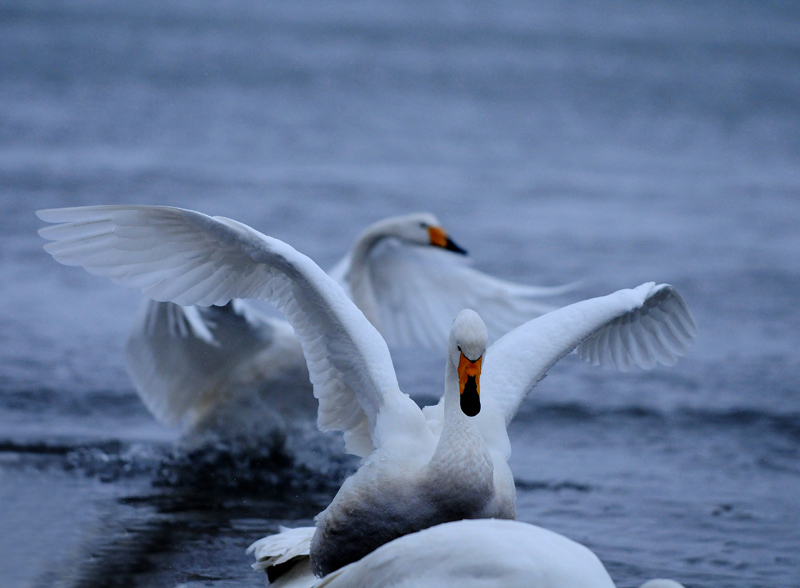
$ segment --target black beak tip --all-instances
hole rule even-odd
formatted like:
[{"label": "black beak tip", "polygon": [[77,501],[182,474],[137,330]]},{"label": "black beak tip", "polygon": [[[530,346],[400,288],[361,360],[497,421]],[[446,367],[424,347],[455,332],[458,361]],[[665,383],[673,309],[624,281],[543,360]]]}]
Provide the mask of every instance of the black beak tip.
[{"label": "black beak tip", "polygon": [[475,391],[465,391],[461,396],[460,405],[463,413],[469,417],[474,417],[481,411],[481,407],[479,394]]},{"label": "black beak tip", "polygon": [[467,251],[461,247],[449,238],[447,238],[445,249],[457,253],[464,255],[467,255]]}]

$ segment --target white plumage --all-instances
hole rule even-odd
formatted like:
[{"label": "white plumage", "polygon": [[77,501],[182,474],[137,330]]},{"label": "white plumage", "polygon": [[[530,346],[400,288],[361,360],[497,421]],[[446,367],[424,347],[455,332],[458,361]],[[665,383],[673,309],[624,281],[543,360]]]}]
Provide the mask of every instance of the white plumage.
[{"label": "white plumage", "polygon": [[[559,534],[534,525],[515,521],[483,519],[445,523],[402,537],[384,545],[360,560],[344,567],[320,580],[311,573],[308,562],[300,557],[283,558],[280,563],[286,564],[285,573],[268,584],[273,588],[347,588],[366,585],[372,588],[533,588],[614,588],[614,584],[600,560],[590,549]],[[280,540],[282,533],[255,542],[249,550],[266,563],[268,551],[281,551]],[[645,582],[640,588],[684,588],[681,584],[672,580],[659,579]],[[256,569],[264,569],[259,563],[252,565]]]},{"label": "white plumage", "polygon": [[317,587],[339,588],[357,586],[375,588],[448,587],[475,588],[614,588],[613,582],[600,561],[589,549],[558,534],[530,524],[501,520],[474,520],[447,523],[400,538],[378,549],[361,560],[331,574],[320,582]]},{"label": "white plumage", "polygon": [[[316,409],[300,344],[287,321],[265,315],[243,300],[235,300],[223,307],[196,307],[147,300],[126,343],[126,364],[137,392],[157,419],[169,425],[182,424],[187,434],[211,431],[222,436],[258,436],[294,418],[314,416]],[[492,341],[520,324],[554,308],[539,299],[570,291],[575,285],[551,288],[521,285],[495,278],[471,268],[463,250],[451,242],[435,217],[425,212],[384,219],[365,229],[347,255],[329,272],[391,346],[418,345],[440,349],[446,346],[451,320],[462,307],[478,310],[487,325]]]},{"label": "white plumage", "polygon": [[[357,524],[341,545],[337,534],[326,535],[326,528],[348,529],[347,520],[379,521],[390,503],[396,528],[403,535],[451,519],[513,515],[514,483],[507,462],[511,450],[506,429],[522,400],[555,362],[575,348],[601,365],[650,367],[656,363],[671,363],[687,349],[696,329],[686,306],[671,286],[650,284],[574,304],[529,321],[499,339],[484,352],[487,340],[485,328],[475,312],[460,313],[451,330],[445,393],[440,403],[423,411],[399,389],[388,349],[383,338],[335,281],[306,257],[285,244],[232,220],[176,208],[111,206],[43,211],[37,214],[44,220],[62,224],[40,230],[43,237],[54,240],[45,247],[61,263],[80,266],[160,300],[171,300],[184,304],[226,304],[231,298],[260,297],[275,303],[291,323],[301,343],[319,406],[319,429],[343,431],[348,451],[365,459],[359,471],[346,481],[329,508],[318,519],[318,535],[311,543],[315,571],[326,574],[349,561],[330,561],[329,554],[347,550],[355,554],[393,539],[391,528],[384,537],[376,524],[371,536],[360,535]],[[465,357],[479,366],[481,410],[473,419],[456,403],[465,385],[461,365]],[[427,499],[437,487],[442,496]],[[476,497],[485,491],[484,503]]]}]

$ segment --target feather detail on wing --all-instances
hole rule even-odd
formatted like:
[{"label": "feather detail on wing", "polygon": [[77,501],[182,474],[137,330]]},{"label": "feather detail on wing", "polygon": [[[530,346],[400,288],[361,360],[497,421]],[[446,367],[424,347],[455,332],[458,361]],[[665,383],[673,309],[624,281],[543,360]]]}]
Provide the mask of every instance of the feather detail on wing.
[{"label": "feather detail on wing", "polygon": [[279,533],[262,538],[249,546],[246,553],[255,555],[256,563],[251,565],[254,570],[263,570],[267,575],[269,586],[290,588],[311,588],[319,581],[311,570],[310,557],[309,553],[311,540],[315,531],[315,527],[304,527],[292,529],[280,527]]},{"label": "feather detail on wing", "polygon": [[558,306],[542,302],[541,298],[559,295],[574,289],[575,285],[551,288],[522,285],[496,278],[472,268],[468,258],[442,249],[403,243],[395,239],[387,239],[375,248],[368,258],[369,272],[379,310],[383,335],[390,344],[399,346],[420,345],[431,348],[439,348],[446,345],[453,318],[464,308],[470,308],[479,313],[487,326],[490,340],[494,340],[528,320],[554,309]]},{"label": "feather detail on wing", "polygon": [[580,358],[594,365],[628,371],[636,367],[650,369],[659,364],[667,366],[674,365],[680,356],[685,354],[697,333],[697,327],[691,314],[679,294],[669,284],[662,284],[651,288],[641,306],[610,321],[578,346],[577,351]]},{"label": "feather detail on wing", "polygon": [[128,338],[125,349],[126,366],[138,393],[152,414],[163,423],[173,425],[195,421],[206,407],[214,406],[215,398],[227,392],[231,373],[266,349],[276,344],[276,338],[288,337],[296,341],[287,323],[264,316],[241,300],[236,299],[223,306],[199,307],[193,306],[183,307],[170,302],[146,301]]},{"label": "feather detail on wing", "polygon": [[52,241],[44,247],[56,260],[67,265],[82,266],[90,273],[107,276],[116,283],[140,290],[153,299],[187,305],[223,305],[233,298],[263,298],[275,304],[290,321],[302,345],[319,406],[318,425],[322,430],[343,430],[348,451],[363,457],[377,447],[376,423],[378,414],[387,399],[392,399],[393,410],[400,408],[394,418],[395,426],[424,424],[424,419],[412,400],[400,392],[386,343],[340,288],[314,262],[281,241],[266,236],[237,221],[177,208],[153,206],[95,206],[89,207],[45,210],[37,213],[42,220],[59,224],[39,230],[41,236]]},{"label": "feather detail on wing", "polygon": [[522,400],[556,362],[576,348],[582,358],[594,364],[626,370],[635,366],[648,369],[658,364],[671,365],[686,352],[696,333],[695,323],[687,307],[672,286],[650,282],[633,289],[621,290],[607,296],[582,301],[551,312],[520,326],[498,340],[487,350],[482,377],[482,391],[500,406],[507,424],[513,419]]},{"label": "feather detail on wing", "polygon": [[315,527],[305,527],[293,528],[279,527],[279,533],[270,535],[256,541],[247,548],[246,553],[252,554],[257,561],[252,565],[253,569],[263,570],[269,567],[287,563],[296,558],[309,557],[311,540],[316,529]]}]

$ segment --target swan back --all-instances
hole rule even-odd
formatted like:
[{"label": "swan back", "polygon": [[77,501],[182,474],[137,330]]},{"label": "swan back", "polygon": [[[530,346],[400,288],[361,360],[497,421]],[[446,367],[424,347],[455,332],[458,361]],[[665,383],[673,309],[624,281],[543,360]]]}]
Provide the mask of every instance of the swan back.
[{"label": "swan back", "polygon": [[601,562],[589,549],[558,534],[536,526],[513,521],[493,520],[466,520],[443,524],[400,538],[382,547],[360,560],[324,578],[317,587],[338,588],[354,586],[369,586],[373,588],[408,588],[434,585],[438,588],[493,588],[499,586],[506,588],[614,588],[614,584]]}]

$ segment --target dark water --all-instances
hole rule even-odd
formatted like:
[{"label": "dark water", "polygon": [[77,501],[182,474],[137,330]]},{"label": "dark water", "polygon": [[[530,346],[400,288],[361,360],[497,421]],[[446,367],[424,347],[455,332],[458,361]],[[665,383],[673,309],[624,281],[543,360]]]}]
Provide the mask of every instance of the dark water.
[{"label": "dark water", "polygon": [[[435,212],[482,269],[518,281],[547,285],[583,280],[582,296],[597,295],[650,280],[672,282],[693,310],[701,331],[696,344],[677,367],[617,375],[566,358],[532,394],[511,429],[520,518],[561,532],[594,548],[621,588],[655,576],[673,577],[690,587],[794,587],[800,585],[800,309],[800,8],[793,2],[510,2],[497,4],[442,2],[35,2],[0,2],[0,447],[0,574],[4,586],[261,586],[243,548],[280,524],[305,524],[326,504],[345,465],[319,448],[319,438],[251,457],[176,453],[177,433],[155,423],[139,403],[123,369],[122,346],[140,297],[79,270],[59,266],[42,251],[34,209],[98,203],[164,203],[237,218],[296,246],[326,267],[337,261],[363,226],[386,215],[419,210]],[[442,358],[398,352],[398,374],[405,390],[425,397],[442,388]]]}]

